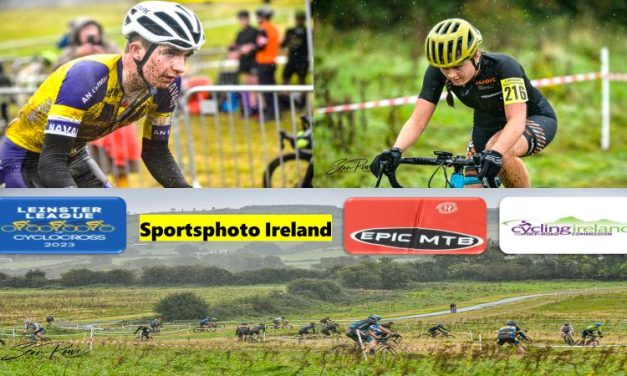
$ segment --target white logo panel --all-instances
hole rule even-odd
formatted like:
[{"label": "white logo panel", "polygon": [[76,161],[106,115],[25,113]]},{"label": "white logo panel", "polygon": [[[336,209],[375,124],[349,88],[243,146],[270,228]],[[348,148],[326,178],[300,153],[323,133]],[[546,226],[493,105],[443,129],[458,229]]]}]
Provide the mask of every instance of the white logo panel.
[{"label": "white logo panel", "polygon": [[499,229],[499,239],[501,251],[510,254],[612,254],[627,253],[627,197],[507,197],[500,202]]}]

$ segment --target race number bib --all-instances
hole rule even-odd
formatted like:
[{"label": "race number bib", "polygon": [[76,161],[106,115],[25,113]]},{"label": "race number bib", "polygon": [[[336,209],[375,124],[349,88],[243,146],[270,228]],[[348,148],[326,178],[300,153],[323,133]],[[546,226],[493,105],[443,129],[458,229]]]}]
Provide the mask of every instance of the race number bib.
[{"label": "race number bib", "polygon": [[505,105],[515,103],[523,103],[528,101],[528,97],[523,78],[517,77],[519,78],[512,78],[502,79],[501,83],[503,95],[503,100]]}]

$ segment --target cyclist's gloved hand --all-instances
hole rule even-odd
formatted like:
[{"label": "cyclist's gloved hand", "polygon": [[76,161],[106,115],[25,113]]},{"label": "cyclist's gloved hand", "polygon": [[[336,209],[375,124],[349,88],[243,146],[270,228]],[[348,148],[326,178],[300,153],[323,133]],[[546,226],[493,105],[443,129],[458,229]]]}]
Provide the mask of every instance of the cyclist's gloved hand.
[{"label": "cyclist's gloved hand", "polygon": [[386,171],[394,171],[398,166],[400,162],[402,152],[400,148],[396,147],[392,147],[394,148],[384,150],[384,151],[375,157],[370,167],[371,172],[377,177],[381,175],[382,162],[385,162],[385,167]]},{"label": "cyclist's gloved hand", "polygon": [[496,179],[502,167],[502,154],[494,150],[485,150],[479,153],[480,169],[479,173],[477,177],[483,184],[484,186],[492,188],[498,188],[499,184]]}]

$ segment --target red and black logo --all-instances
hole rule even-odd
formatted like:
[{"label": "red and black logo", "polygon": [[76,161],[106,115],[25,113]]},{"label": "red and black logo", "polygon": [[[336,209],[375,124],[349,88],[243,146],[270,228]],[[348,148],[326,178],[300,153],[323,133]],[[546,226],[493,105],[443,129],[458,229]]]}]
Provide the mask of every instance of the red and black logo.
[{"label": "red and black logo", "polygon": [[485,252],[487,232],[487,215],[485,202],[479,198],[352,198],[345,203],[344,215],[345,248],[348,253],[363,254],[477,254]]}]

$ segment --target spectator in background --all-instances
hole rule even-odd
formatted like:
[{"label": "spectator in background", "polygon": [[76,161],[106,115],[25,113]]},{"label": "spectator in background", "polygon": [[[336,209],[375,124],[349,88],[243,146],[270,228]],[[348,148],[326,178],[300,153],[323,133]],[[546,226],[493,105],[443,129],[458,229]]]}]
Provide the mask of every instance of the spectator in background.
[{"label": "spectator in background", "polygon": [[[258,34],[256,43],[257,49],[255,60],[256,61],[258,81],[260,85],[276,85],[275,75],[276,69],[276,61],[279,51],[279,33],[277,27],[270,22],[273,12],[268,6],[257,9],[256,14],[261,30]],[[274,108],[274,101],[272,92],[264,94],[264,115],[266,119],[274,119],[275,115]]]},{"label": "spectator in background", "polygon": [[304,11],[297,11],[295,16],[296,26],[287,30],[284,38],[281,44],[281,48],[288,48],[288,58],[287,63],[283,72],[283,84],[289,84],[293,75],[296,74],[300,85],[304,85],[309,66],[307,35],[307,30],[305,24],[306,17]]},{"label": "spectator in background", "polygon": [[[256,48],[257,38],[259,30],[250,25],[250,13],[246,10],[242,10],[237,13],[237,16],[242,28],[237,34],[235,42],[229,47],[230,57],[239,59],[239,64],[238,73],[242,76],[244,85],[254,85],[258,84],[257,73],[255,62]],[[255,112],[257,109],[257,102],[256,95],[248,93],[243,93],[245,108]]]},{"label": "spectator in background", "polygon": [[[135,123],[125,127],[120,128],[106,136],[90,143],[88,147],[90,154],[106,174],[113,174],[116,187],[123,188],[129,186],[128,175],[133,172],[138,172],[141,150],[137,137],[137,131]],[[102,25],[94,19],[83,17],[69,23],[75,27],[69,34],[69,45],[64,48],[63,53],[57,62],[57,67],[77,58],[98,54],[120,53],[119,48],[105,39]]]},{"label": "spectator in background", "polygon": [[68,31],[63,34],[62,35],[57,42],[56,45],[58,49],[62,50],[67,47],[70,43],[70,36],[75,28],[76,23],[80,21],[82,19],[78,18],[76,19],[70,20],[68,23]]},{"label": "spectator in background", "polygon": [[[4,131],[9,122],[8,109],[9,104],[14,101],[12,95],[8,94],[0,94],[0,138],[4,133]],[[0,88],[10,88],[12,85],[12,83],[8,76],[4,74],[4,69],[2,64],[0,64]]]},{"label": "spectator in background", "polygon": [[69,61],[81,57],[97,54],[120,53],[120,50],[113,44],[107,41],[104,37],[103,29],[102,25],[93,19],[85,17],[74,20],[69,23],[74,25],[74,29],[69,32],[69,44],[63,49],[62,53],[57,62],[55,69]]}]

